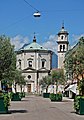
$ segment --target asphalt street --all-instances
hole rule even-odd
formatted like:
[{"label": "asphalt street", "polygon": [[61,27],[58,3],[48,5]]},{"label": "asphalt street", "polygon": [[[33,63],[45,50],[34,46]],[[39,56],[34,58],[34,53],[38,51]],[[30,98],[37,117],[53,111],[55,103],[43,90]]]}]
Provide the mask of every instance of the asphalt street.
[{"label": "asphalt street", "polygon": [[0,114],[0,120],[84,120],[84,115],[80,115],[76,114],[73,108],[73,100],[70,100],[66,98],[64,98],[62,102],[51,102],[50,99],[46,98],[41,97],[43,96],[38,96],[30,95],[22,99],[22,101],[11,101],[11,106],[9,108],[9,112],[11,113],[7,114]]}]

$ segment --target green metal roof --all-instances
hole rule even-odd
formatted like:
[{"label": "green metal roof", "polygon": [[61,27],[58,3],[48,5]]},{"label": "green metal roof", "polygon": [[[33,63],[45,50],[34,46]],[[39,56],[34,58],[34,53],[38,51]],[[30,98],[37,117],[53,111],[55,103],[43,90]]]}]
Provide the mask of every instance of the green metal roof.
[{"label": "green metal roof", "polygon": [[25,50],[48,50],[46,49],[37,43],[35,42],[32,43],[28,45],[23,48]]},{"label": "green metal roof", "polygon": [[36,44],[36,40],[35,35],[33,41],[33,42],[29,44],[25,44],[23,47],[19,49],[19,51],[22,50],[42,50],[40,51],[45,50],[49,50],[47,49],[46,49],[42,46],[37,43]]}]

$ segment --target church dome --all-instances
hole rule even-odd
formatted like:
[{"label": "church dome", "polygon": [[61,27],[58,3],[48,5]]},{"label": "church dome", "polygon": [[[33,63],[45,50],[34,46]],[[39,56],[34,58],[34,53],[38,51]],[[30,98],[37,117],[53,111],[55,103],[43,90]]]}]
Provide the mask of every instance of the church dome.
[{"label": "church dome", "polygon": [[33,41],[33,42],[29,44],[24,45],[20,50],[48,50],[46,49],[42,46],[37,43],[36,40],[35,35]]}]

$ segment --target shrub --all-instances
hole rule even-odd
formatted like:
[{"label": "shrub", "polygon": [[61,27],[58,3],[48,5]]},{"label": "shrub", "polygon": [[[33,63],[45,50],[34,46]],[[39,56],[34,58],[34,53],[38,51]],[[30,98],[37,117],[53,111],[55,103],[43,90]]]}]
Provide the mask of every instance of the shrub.
[{"label": "shrub", "polygon": [[61,93],[57,93],[56,96],[56,101],[62,101],[62,94]]},{"label": "shrub", "polygon": [[3,94],[4,98],[4,103],[5,107],[11,106],[10,105],[10,99],[9,94],[5,93],[7,94]]},{"label": "shrub", "polygon": [[80,107],[80,104],[79,103],[81,98],[84,99],[84,96],[75,96],[74,103],[74,109],[77,111],[79,111]]},{"label": "shrub", "polygon": [[51,101],[55,101],[56,99],[56,95],[53,93],[51,93],[49,97],[50,97]]},{"label": "shrub", "polygon": [[62,94],[60,93],[56,93],[58,94],[51,93],[50,96],[51,101],[62,101]]},{"label": "shrub", "polygon": [[3,97],[5,109],[6,108],[10,105],[10,98],[9,94],[2,91],[0,91],[0,97]]}]

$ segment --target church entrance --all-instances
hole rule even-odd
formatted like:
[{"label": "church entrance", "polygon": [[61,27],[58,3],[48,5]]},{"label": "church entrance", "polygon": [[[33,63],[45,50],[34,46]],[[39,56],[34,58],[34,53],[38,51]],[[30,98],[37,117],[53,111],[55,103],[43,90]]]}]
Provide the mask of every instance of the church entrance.
[{"label": "church entrance", "polygon": [[28,84],[28,88],[27,89],[28,93],[31,93],[31,84]]}]

